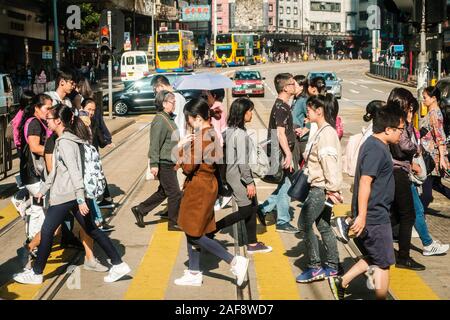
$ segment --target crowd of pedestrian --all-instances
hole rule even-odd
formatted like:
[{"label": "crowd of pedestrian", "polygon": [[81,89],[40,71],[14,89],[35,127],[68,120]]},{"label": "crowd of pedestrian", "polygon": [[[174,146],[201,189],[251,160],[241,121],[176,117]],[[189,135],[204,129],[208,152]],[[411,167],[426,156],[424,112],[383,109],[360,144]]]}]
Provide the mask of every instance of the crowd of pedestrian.
[{"label": "crowd of pedestrian", "polygon": [[[247,126],[251,121],[255,106],[249,98],[239,98],[233,101],[228,111],[223,107],[224,89],[204,90],[201,97],[186,101],[163,75],[155,76],[151,83],[156,94],[155,103],[158,111],[151,123],[148,168],[150,178],[159,181],[158,190],[146,200],[131,208],[138,226],[145,229],[144,217],[168,199],[167,211],[159,216],[168,220],[168,231],[185,233],[188,253],[188,268],[174,283],[181,286],[202,286],[203,278],[200,262],[201,250],[208,251],[228,263],[238,285],[243,285],[249,262],[247,257],[231,254],[214,238],[218,231],[242,221],[246,233],[245,242],[247,254],[271,254],[273,247],[258,240],[256,229],[257,221],[265,227],[267,215],[275,213],[276,232],[292,234],[300,233],[305,245],[306,264],[295,280],[301,284],[327,279],[336,299],[343,299],[350,282],[360,274],[366,273],[373,282],[377,299],[386,299],[389,286],[389,270],[391,266],[419,271],[425,270],[425,266],[412,259],[410,252],[413,227],[417,230],[423,245],[423,256],[441,255],[448,251],[450,245],[441,243],[430,235],[425,217],[434,190],[450,198],[450,189],[442,183],[442,178],[450,176],[443,115],[439,107],[440,93],[437,87],[427,87],[422,95],[429,112],[420,129],[414,128],[413,119],[420,105],[407,89],[394,88],[386,101],[372,101],[367,106],[364,121],[371,123],[361,134],[351,137],[344,151],[340,146],[344,128],[337,99],[328,93],[321,78],[307,80],[304,75],[282,73],[273,78],[277,94],[268,123],[266,152],[260,152],[261,146],[249,133]],[[86,80],[77,78],[67,70],[58,74],[56,91],[24,99],[25,108],[20,115],[18,145],[21,156],[21,181],[30,196],[31,202],[26,214],[29,218],[25,250],[28,256],[35,256],[34,265],[14,277],[20,283],[42,283],[42,272],[49,255],[54,234],[59,228],[65,243],[81,246],[70,230],[74,216],[84,231],[81,237],[86,252],[85,269],[104,272],[109,269],[96,259],[92,249],[92,240],[96,240],[111,260],[112,266],[104,280],[109,283],[122,277],[131,270],[121,259],[105,232],[98,202],[103,198],[110,201],[97,150],[112,143],[102,119],[96,117],[97,109]],[[348,270],[343,270],[336,241],[350,241],[351,237],[365,256]],[[333,217],[333,206],[343,202],[343,171],[354,177],[351,217]],[[267,199],[259,199],[255,181],[257,177],[277,185],[274,191]],[[237,205],[237,210],[216,222],[215,213],[226,205],[232,197]],[[298,222],[294,223],[290,205],[292,200],[303,202]],[[325,254],[321,255],[314,224],[325,246]],[[332,231],[334,218],[339,237]],[[394,241],[398,241],[398,251],[394,250]]]},{"label": "crowd of pedestrian", "polygon": [[[103,120],[100,106],[96,107],[89,81],[70,69],[60,69],[56,76],[56,90],[35,95],[33,92],[26,92],[21,102],[20,110],[16,115],[13,122],[14,141],[20,157],[20,176],[18,180],[19,192],[11,199],[26,223],[25,242],[19,256],[25,270],[13,276],[15,281],[26,284],[39,284],[43,282],[43,271],[51,252],[54,236],[60,234],[61,248],[73,248],[85,250],[84,269],[99,272],[110,271],[104,278],[104,282],[114,282],[130,272],[129,266],[123,261],[106,233],[114,228],[105,222],[100,208],[114,208],[102,168],[98,148],[112,145],[111,136]],[[94,255],[94,240],[103,249],[111,262],[112,267],[104,266]],[[74,225],[74,217],[81,228],[78,236]]]}]

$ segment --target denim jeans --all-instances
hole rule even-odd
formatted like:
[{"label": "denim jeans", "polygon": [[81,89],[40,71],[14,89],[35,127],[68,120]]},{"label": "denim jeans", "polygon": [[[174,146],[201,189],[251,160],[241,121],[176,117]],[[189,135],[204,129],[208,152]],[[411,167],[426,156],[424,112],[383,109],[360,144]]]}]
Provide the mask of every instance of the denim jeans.
[{"label": "denim jeans", "polygon": [[416,187],[411,183],[411,189],[412,193],[416,217],[415,224],[415,228],[418,233],[423,245],[426,246],[431,245],[433,241],[429,232],[425,219],[424,212],[424,208],[421,201]]},{"label": "denim jeans", "polygon": [[290,198],[287,193],[291,186],[291,182],[289,178],[285,175],[284,180],[280,183],[276,189],[269,197],[261,206],[262,211],[265,213],[271,212],[276,206],[277,210],[277,225],[282,225],[291,221],[291,218],[289,210],[290,206]]},{"label": "denim jeans", "polygon": [[315,187],[312,187],[309,193],[308,197],[303,205],[298,223],[298,226],[305,240],[306,249],[306,253],[308,261],[308,268],[314,268],[321,267],[321,263],[318,239],[313,230],[313,224],[315,223],[317,228],[320,233],[326,252],[327,266],[331,268],[338,269],[339,258],[336,238],[333,232],[330,224],[331,214],[331,208],[324,204],[326,198],[324,189]]}]

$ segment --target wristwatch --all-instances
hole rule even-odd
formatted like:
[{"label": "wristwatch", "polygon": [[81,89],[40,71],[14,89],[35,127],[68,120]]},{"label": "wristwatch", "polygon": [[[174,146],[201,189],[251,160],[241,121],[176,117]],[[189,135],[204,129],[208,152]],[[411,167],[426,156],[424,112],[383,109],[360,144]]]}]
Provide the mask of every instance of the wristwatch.
[{"label": "wristwatch", "polygon": [[86,202],[85,201],[84,199],[83,199],[77,199],[77,203],[80,205]]}]

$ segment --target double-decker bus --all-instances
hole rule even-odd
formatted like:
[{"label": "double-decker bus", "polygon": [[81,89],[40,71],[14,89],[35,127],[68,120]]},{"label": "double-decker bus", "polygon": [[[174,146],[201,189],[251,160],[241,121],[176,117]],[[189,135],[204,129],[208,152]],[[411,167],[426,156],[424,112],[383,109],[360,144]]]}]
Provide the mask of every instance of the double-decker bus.
[{"label": "double-decker bus", "polygon": [[216,66],[219,67],[222,65],[222,57],[225,56],[228,66],[236,66],[236,57],[237,43],[234,38],[234,34],[230,33],[226,34],[217,34],[215,41],[215,48],[216,54],[215,58]]},{"label": "double-decker bus", "polygon": [[184,30],[171,30],[173,31],[156,32],[156,72],[171,72],[194,71],[194,49],[193,32]]},{"label": "double-decker bus", "polygon": [[261,44],[260,35],[256,34],[253,34],[253,54],[254,62],[257,63],[261,63],[262,61]]}]

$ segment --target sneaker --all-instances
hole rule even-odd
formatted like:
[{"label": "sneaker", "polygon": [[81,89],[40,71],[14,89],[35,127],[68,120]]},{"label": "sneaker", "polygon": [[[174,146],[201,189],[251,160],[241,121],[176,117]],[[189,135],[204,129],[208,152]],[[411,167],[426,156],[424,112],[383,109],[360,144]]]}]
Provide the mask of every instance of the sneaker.
[{"label": "sneaker", "polygon": [[397,259],[395,266],[397,268],[407,269],[415,271],[423,271],[427,268],[425,266],[417,262],[410,257],[406,259]]},{"label": "sneaker", "polygon": [[43,280],[43,276],[42,274],[38,275],[34,273],[33,269],[26,269],[22,272],[14,275],[13,279],[17,282],[24,284],[42,284]]},{"label": "sneaker", "polygon": [[336,225],[339,232],[340,237],[346,241],[344,242],[348,242],[349,240],[348,234],[350,225],[346,222],[346,218],[344,217],[337,217],[335,221],[336,221]]},{"label": "sneaker", "polygon": [[97,203],[99,207],[99,208],[104,209],[113,209],[117,206],[111,201],[110,201],[103,199],[102,201],[98,202]]},{"label": "sneaker", "polygon": [[180,278],[174,280],[174,284],[181,286],[201,286],[203,281],[202,272],[193,273],[189,270],[184,270],[184,275]]},{"label": "sneaker", "polygon": [[110,232],[114,230],[115,227],[105,222],[103,222],[98,228],[102,231],[106,232]]},{"label": "sneaker", "polygon": [[101,264],[99,260],[98,259],[94,257],[94,259],[88,260],[86,259],[85,258],[83,267],[85,270],[99,272],[105,272],[109,270],[109,268]]},{"label": "sneaker", "polygon": [[143,214],[139,211],[137,206],[135,206],[131,208],[131,210],[135,217],[137,222],[137,225],[141,228],[145,228],[145,226],[143,218]]},{"label": "sneaker", "polygon": [[294,234],[299,232],[299,230],[291,225],[291,224],[287,222],[287,223],[281,225],[277,225],[276,227],[276,231],[278,232],[285,233],[289,233]]},{"label": "sneaker", "polygon": [[434,240],[433,243],[428,246],[424,246],[423,250],[423,254],[424,256],[441,255],[445,253],[449,250],[449,245],[440,243],[438,240]]},{"label": "sneaker", "polygon": [[235,256],[235,264],[231,267],[231,271],[237,278],[237,286],[241,286],[245,278],[247,272],[249,261],[249,259],[242,256]]},{"label": "sneaker", "polygon": [[267,246],[262,242],[257,242],[257,244],[253,246],[247,245],[247,252],[248,254],[261,253],[267,253],[272,251],[272,247],[268,246]]},{"label": "sneaker", "polygon": [[339,271],[337,269],[329,267],[330,266],[326,266],[324,267],[325,275],[325,279],[327,279],[331,277],[336,277],[339,273]]},{"label": "sneaker", "polygon": [[325,270],[321,267],[317,268],[308,268],[303,272],[296,278],[296,282],[301,283],[309,283],[311,282],[320,280],[325,279]]},{"label": "sneaker", "polygon": [[342,277],[338,276],[336,277],[332,277],[328,278],[328,281],[332,292],[335,299],[338,300],[343,300],[345,297],[345,289],[342,285]]},{"label": "sneaker", "polygon": [[264,226],[266,226],[267,225],[265,219],[265,214],[261,207],[259,205],[257,208],[257,217],[260,223]]},{"label": "sneaker", "polygon": [[128,274],[131,270],[129,266],[124,262],[120,263],[122,264],[117,265],[113,265],[109,271],[108,275],[104,277],[104,282],[110,283],[118,280]]}]

